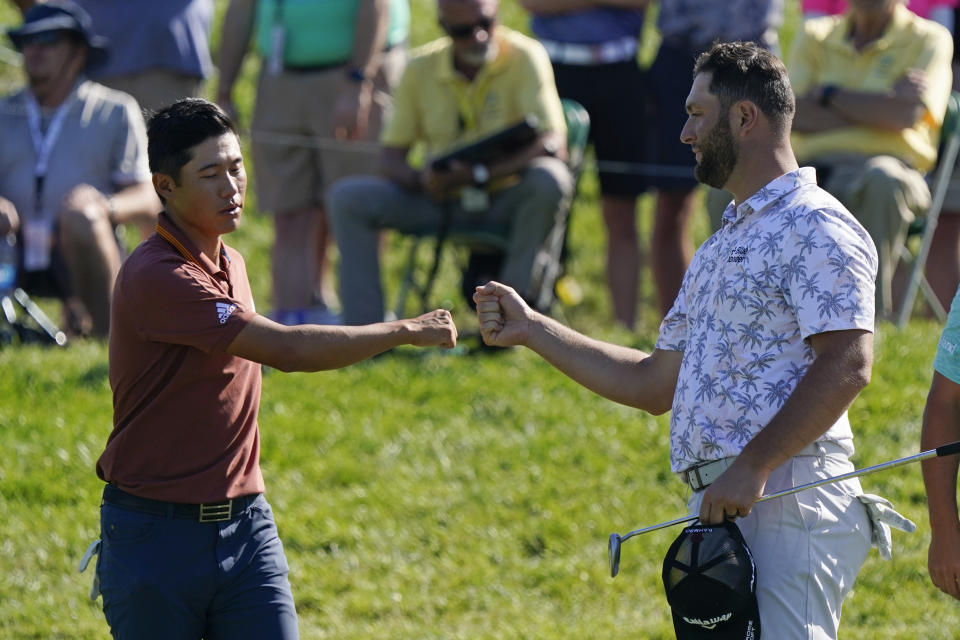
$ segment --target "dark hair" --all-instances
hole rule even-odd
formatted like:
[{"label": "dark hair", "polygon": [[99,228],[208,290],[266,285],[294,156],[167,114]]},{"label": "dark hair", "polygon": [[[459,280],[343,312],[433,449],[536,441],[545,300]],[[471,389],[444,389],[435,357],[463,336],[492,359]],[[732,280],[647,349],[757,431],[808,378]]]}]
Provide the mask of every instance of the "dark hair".
[{"label": "dark hair", "polygon": [[709,91],[719,98],[721,107],[726,111],[734,102],[745,99],[753,102],[770,121],[776,131],[782,133],[788,131],[795,111],[795,98],[785,66],[774,54],[758,45],[750,42],[731,42],[727,43],[715,43],[710,50],[697,57],[694,69],[694,76],[701,73],[712,73]]},{"label": "dark hair", "polygon": [[179,184],[180,169],[192,159],[191,149],[209,138],[218,137],[228,132],[237,133],[236,127],[224,111],[217,104],[198,98],[184,98],[151,114],[147,125],[149,166],[151,172],[168,174]]}]

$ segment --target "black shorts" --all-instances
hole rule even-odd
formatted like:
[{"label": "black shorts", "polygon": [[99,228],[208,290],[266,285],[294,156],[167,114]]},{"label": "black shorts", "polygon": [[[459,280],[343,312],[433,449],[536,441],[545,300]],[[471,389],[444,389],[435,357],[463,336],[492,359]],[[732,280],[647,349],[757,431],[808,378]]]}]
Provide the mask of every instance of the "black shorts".
[{"label": "black shorts", "polygon": [[694,64],[698,52],[664,43],[660,47],[655,60],[648,71],[649,95],[652,111],[651,117],[647,119],[651,150],[649,161],[655,170],[649,179],[651,185],[661,189],[682,190],[692,189],[698,184],[694,176],[695,158],[690,146],[681,142],[680,135],[687,118],[685,103],[692,85]]},{"label": "black shorts", "polygon": [[629,166],[643,164],[645,155],[644,122],[647,118],[644,85],[644,74],[634,60],[622,62],[594,65],[573,65],[553,63],[554,72],[559,96],[580,102],[590,115],[590,137],[598,162],[626,165],[615,171],[600,170],[599,174],[600,190],[603,195],[636,196],[646,191],[648,187],[647,179],[636,168]]}]

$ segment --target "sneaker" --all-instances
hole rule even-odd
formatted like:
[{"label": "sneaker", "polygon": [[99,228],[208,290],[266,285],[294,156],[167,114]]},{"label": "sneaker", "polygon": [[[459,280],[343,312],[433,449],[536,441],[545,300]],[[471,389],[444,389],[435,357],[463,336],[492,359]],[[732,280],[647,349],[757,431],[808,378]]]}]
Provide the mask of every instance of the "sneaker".
[{"label": "sneaker", "polygon": [[301,323],[306,324],[333,325],[343,325],[342,315],[331,310],[325,305],[317,305],[298,312]]}]

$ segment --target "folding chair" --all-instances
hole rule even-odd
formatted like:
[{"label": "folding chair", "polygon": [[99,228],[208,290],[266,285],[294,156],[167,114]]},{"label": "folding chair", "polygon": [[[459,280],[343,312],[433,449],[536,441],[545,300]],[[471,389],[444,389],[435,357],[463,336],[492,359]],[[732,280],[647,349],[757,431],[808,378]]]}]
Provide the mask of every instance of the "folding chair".
[{"label": "folding chair", "polygon": [[[394,312],[396,317],[404,317],[407,299],[411,291],[418,295],[420,308],[425,312],[429,309],[429,298],[437,274],[444,249],[449,244],[494,253],[503,252],[507,246],[507,237],[491,231],[452,229],[448,233],[412,235],[402,282]],[[538,310],[547,311],[555,299],[555,285],[562,272],[566,237],[571,203],[556,213],[553,226],[535,258],[531,283],[531,300]],[[567,164],[574,178],[574,195],[582,166],[589,133],[589,116],[583,106],[571,99],[561,99],[567,128]],[[422,241],[428,237],[434,237],[436,241],[432,265],[421,283],[417,281],[417,258]]]},{"label": "folding chair", "polygon": [[900,248],[899,259],[911,268],[909,279],[896,319],[897,328],[903,328],[910,318],[918,290],[923,293],[924,298],[940,322],[946,322],[947,313],[923,273],[946,193],[960,149],[960,93],[952,92],[948,100],[948,105],[941,130],[938,161],[931,183],[931,203],[924,217],[917,217],[908,230],[907,240],[917,236],[922,237],[916,254],[912,253],[906,243]]}]

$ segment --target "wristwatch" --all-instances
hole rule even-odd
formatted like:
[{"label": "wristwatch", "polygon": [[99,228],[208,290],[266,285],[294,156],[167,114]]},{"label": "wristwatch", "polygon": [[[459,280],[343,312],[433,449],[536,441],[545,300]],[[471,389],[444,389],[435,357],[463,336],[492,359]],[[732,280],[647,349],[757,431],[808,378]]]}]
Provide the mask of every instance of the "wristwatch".
[{"label": "wristwatch", "polygon": [[825,107],[829,107],[832,100],[839,88],[835,85],[825,85],[821,90],[819,101],[820,106]]},{"label": "wristwatch", "polygon": [[484,164],[475,164],[472,168],[472,175],[473,183],[477,186],[486,186],[490,178],[489,170]]},{"label": "wristwatch", "polygon": [[364,72],[362,68],[354,68],[348,71],[347,77],[350,81],[359,84],[364,82],[368,79]]}]

